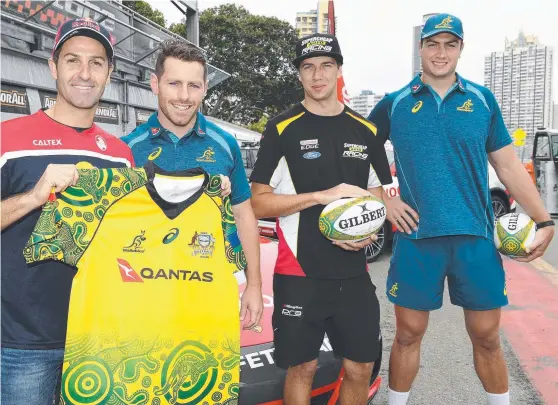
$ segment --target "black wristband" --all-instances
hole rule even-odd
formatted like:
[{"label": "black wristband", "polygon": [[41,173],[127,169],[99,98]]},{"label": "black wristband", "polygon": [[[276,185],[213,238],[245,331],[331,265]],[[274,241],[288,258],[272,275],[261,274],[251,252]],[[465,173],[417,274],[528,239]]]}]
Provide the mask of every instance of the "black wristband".
[{"label": "black wristband", "polygon": [[537,223],[536,226],[537,230],[542,228],[550,226],[554,226],[555,224],[556,223],[552,220],[547,220],[549,221],[540,222],[542,223]]}]

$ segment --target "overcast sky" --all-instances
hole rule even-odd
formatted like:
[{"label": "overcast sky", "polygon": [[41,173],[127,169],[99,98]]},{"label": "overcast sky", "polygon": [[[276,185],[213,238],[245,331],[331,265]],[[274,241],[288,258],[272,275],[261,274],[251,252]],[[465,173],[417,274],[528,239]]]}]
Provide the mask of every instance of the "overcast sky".
[{"label": "overcast sky", "polygon": [[[344,57],[344,77],[350,95],[358,94],[362,89],[369,89],[379,93],[389,92],[401,88],[411,79],[412,67],[413,26],[421,24],[423,14],[435,12],[451,13],[462,19],[465,33],[465,48],[458,66],[458,73],[467,78],[484,85],[484,57],[494,51],[504,50],[506,36],[511,40],[516,38],[520,28],[527,34],[536,34],[541,43],[554,48],[554,71],[553,100],[558,104],[558,0],[444,0],[423,0],[419,1],[403,0],[337,0],[335,4],[337,20],[337,34]],[[317,7],[317,0],[235,0],[234,3],[244,5],[251,13],[276,17],[294,24],[297,11],[308,11]],[[163,12],[168,22],[175,22],[181,19],[175,7],[168,0],[150,0],[151,4]],[[201,10],[234,1],[218,0],[200,0],[198,4]]]}]

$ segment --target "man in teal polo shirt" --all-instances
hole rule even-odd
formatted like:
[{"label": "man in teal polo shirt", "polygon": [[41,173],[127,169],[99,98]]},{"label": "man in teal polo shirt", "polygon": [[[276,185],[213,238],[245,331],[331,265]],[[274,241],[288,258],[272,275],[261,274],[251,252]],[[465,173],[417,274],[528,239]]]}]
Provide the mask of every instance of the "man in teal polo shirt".
[{"label": "man in teal polo shirt", "polygon": [[473,345],[475,369],[487,393],[489,405],[509,405],[507,369],[500,346],[499,331],[501,308],[508,303],[504,270],[493,241],[493,216],[488,179],[488,160],[493,165],[499,178],[527,213],[537,224],[537,235],[526,261],[542,256],[554,233],[553,224],[527,172],[515,154],[498,105],[493,94],[486,88],[463,78],[454,72],[463,48],[463,30],[461,21],[453,15],[439,14],[428,19],[423,27],[420,46],[423,72],[403,88],[386,96],[369,115],[369,120],[376,124],[379,136],[393,143],[401,197],[393,199],[384,196],[388,210],[388,219],[398,227],[387,283],[387,296],[395,305],[397,328],[390,359],[389,386],[389,405],[405,405],[419,366],[420,346],[428,324],[429,311],[442,307],[444,283],[447,276],[451,303],[463,307],[466,326]]},{"label": "man in teal polo shirt", "polygon": [[243,328],[250,329],[258,326],[263,310],[261,287],[259,248],[259,232],[250,201],[251,194],[247,179],[239,146],[234,137],[209,121],[198,111],[208,88],[206,60],[202,52],[196,47],[183,40],[171,40],[163,42],[156,64],[155,71],[151,78],[151,86],[154,93],[158,98],[158,111],[152,115],[146,123],[137,127],[133,132],[122,138],[132,150],[136,166],[140,167],[150,160],[165,171],[178,171],[196,167],[201,167],[211,174],[219,174],[229,177],[231,186],[231,203],[240,241],[244,250],[248,266],[246,271],[247,285],[241,299],[241,322],[250,313]]}]

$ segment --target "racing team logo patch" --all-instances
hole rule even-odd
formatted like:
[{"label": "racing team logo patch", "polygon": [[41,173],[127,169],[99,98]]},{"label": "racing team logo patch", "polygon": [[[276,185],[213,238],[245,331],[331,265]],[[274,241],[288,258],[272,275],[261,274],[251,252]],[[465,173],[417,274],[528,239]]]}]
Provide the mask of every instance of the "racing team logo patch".
[{"label": "racing team logo patch", "polygon": [[343,158],[354,158],[358,159],[365,160],[368,158],[368,154],[363,152],[367,151],[367,146],[364,145],[354,144],[345,143],[344,146]]},{"label": "racing team logo patch", "polygon": [[101,151],[106,151],[107,149],[107,144],[104,138],[100,135],[96,135],[95,140],[97,145]]},{"label": "racing team logo patch", "polygon": [[321,155],[321,153],[316,151],[311,151],[313,152],[308,152],[303,155],[303,158],[306,159],[310,160],[319,158]]},{"label": "racing team logo patch", "polygon": [[294,305],[284,304],[281,311],[282,315],[292,317],[302,317],[303,311],[302,313],[303,308],[300,306]]},{"label": "racing team logo patch", "polygon": [[304,140],[300,141],[301,150],[319,149],[319,143],[318,139],[310,139],[308,140]]},{"label": "racing team logo patch", "polygon": [[312,37],[302,41],[302,55],[305,55],[309,53],[316,52],[331,52],[332,48],[330,44],[333,40],[333,38],[325,37]]},{"label": "racing team logo patch", "polygon": [[47,139],[45,140],[33,140],[32,143],[34,146],[38,146],[42,147],[47,146],[62,146],[62,139]]}]

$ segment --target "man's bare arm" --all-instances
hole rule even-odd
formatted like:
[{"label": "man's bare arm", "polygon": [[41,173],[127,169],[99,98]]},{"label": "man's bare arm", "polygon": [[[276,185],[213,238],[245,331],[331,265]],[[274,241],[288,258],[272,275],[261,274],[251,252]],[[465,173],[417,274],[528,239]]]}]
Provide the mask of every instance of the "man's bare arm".
[{"label": "man's bare arm", "polygon": [[512,146],[509,145],[489,154],[489,160],[496,172],[499,179],[503,183],[514,198],[535,222],[542,222],[550,219],[550,216],[546,210],[537,190],[525,168],[517,156]]},{"label": "man's bare arm", "polygon": [[243,329],[252,329],[259,324],[263,311],[262,283],[260,269],[260,256],[259,233],[256,219],[251,206],[250,199],[239,204],[232,206],[233,215],[237,226],[238,234],[241,244],[246,256],[247,264],[246,274],[247,284],[245,289],[242,295],[240,317],[241,323],[245,318],[249,312],[249,321],[243,325]]},{"label": "man's bare arm", "polygon": [[271,186],[264,184],[252,183],[251,187],[252,191],[252,205],[256,218],[261,218],[287,216],[318,204],[313,193],[309,193],[294,195],[284,195],[274,194]]},{"label": "man's bare arm", "polygon": [[381,187],[368,188],[368,192],[374,196],[382,200],[383,202],[384,196],[384,192],[383,187],[379,186]]},{"label": "man's bare arm", "polygon": [[259,233],[257,220],[254,214],[249,199],[239,204],[232,206],[232,211],[237,227],[238,235],[245,253],[248,266],[248,269],[246,273],[248,285],[254,285],[261,286],[260,261]]},{"label": "man's bare arm", "polygon": [[1,202],[1,229],[2,231],[23,217],[44,204],[48,199],[52,190],[59,192],[76,183],[78,178],[78,173],[75,165],[60,165],[50,164],[47,168],[33,189],[27,192],[9,198]]},{"label": "man's bare arm", "polygon": [[2,201],[1,204],[1,229],[2,231],[32,211],[40,207],[40,206],[33,196],[32,191],[30,191],[25,193],[19,194]]},{"label": "man's bare arm", "polygon": [[[550,220],[550,216],[545,208],[541,198],[526,169],[516,155],[511,145],[509,145],[489,154],[489,160],[496,172],[500,180],[506,187],[515,199],[532,219],[537,223]],[[516,258],[516,260],[527,262],[531,261],[538,257],[542,256],[552,240],[554,233],[554,227],[545,227],[537,230],[535,239],[531,245],[526,250],[529,256],[522,258]]]},{"label": "man's bare arm", "polygon": [[326,205],[341,198],[348,197],[359,197],[369,195],[368,191],[355,186],[346,184],[341,184],[330,189],[316,192],[292,195],[286,195],[274,194],[271,186],[264,184],[256,183],[252,183],[252,207],[257,218],[261,218],[287,216],[319,204]]}]

